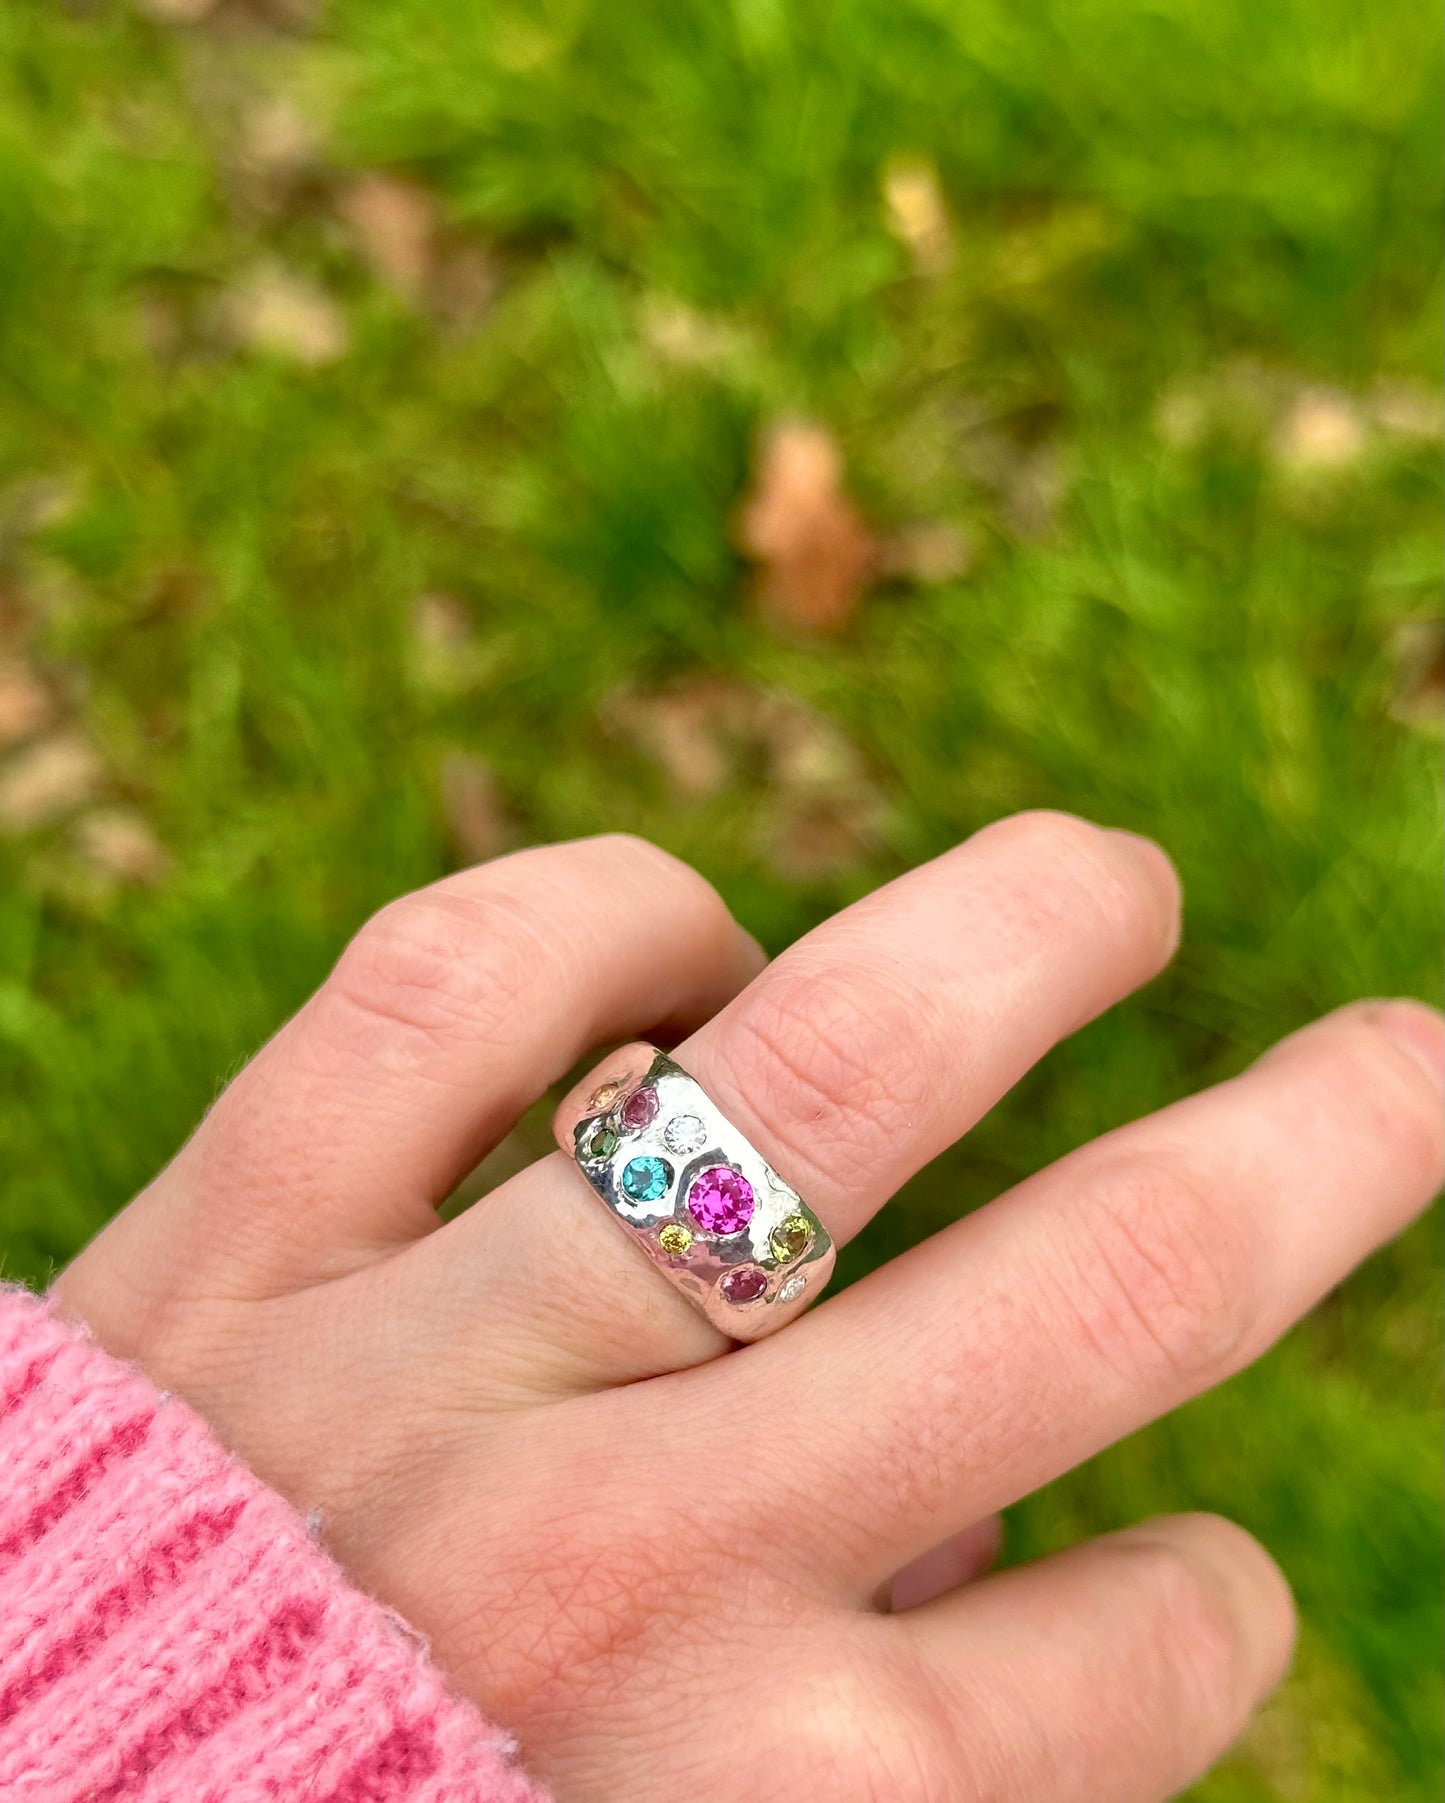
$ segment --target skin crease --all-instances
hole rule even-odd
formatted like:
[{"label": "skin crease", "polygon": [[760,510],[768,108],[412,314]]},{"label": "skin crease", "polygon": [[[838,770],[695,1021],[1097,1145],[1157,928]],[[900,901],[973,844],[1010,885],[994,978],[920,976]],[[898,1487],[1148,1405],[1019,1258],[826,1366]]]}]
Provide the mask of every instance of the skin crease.
[{"label": "skin crease", "polygon": [[1360,1003],[1294,1035],[1239,1078],[1084,1148],[758,1345],[734,1352],[626,1244],[560,1155],[545,1159],[442,1228],[434,1206],[528,1104],[590,1048],[646,1033],[663,1039],[845,1240],[917,1169],[970,1126],[1052,1043],[1156,972],[1177,940],[1178,888],[1158,848],[1058,815],[1006,820],[841,914],[768,967],[701,878],[649,846],[616,837],[521,853],[395,904],[362,932],[319,995],[256,1056],[165,1172],[65,1272],[55,1288],[104,1343],[192,1401],[260,1474],[309,1511],[355,1580],[412,1619],[459,1686],[520,1737],[528,1766],[566,1803],[729,1803],[754,1794],[789,1803],[1160,1803],[1217,1758],[1285,1669],[1294,1625],[1285,1582],[1255,1542],[1217,1517],[1174,1516],[993,1577],[997,1509],[1246,1363],[1427,1202],[1441,1178],[1441,1022],[1417,1003]]}]

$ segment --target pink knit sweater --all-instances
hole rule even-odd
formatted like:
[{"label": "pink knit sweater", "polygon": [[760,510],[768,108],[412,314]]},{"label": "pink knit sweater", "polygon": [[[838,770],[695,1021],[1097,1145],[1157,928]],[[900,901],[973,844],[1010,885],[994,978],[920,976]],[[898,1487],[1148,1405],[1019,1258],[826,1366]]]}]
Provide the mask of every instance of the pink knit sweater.
[{"label": "pink knit sweater", "polygon": [[289,1507],[222,1449],[195,1414],[57,1320],[45,1303],[14,1287],[0,1287],[0,1797],[7,1803],[514,1803],[546,1803],[510,1760],[510,1742],[449,1691],[414,1639],[394,1617],[350,1586]]}]

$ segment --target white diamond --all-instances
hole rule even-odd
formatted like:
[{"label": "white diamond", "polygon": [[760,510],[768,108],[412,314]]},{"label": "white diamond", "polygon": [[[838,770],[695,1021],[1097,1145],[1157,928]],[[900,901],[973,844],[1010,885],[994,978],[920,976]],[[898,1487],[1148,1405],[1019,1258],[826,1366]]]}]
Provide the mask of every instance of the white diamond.
[{"label": "white diamond", "polygon": [[793,1275],[781,1287],[778,1293],[780,1302],[789,1303],[795,1300],[803,1293],[807,1286],[807,1279],[801,1275]]},{"label": "white diamond", "polygon": [[700,1150],[706,1141],[706,1131],[701,1118],[693,1114],[682,1114],[669,1120],[664,1130],[663,1138],[668,1149],[680,1155],[686,1155]]}]

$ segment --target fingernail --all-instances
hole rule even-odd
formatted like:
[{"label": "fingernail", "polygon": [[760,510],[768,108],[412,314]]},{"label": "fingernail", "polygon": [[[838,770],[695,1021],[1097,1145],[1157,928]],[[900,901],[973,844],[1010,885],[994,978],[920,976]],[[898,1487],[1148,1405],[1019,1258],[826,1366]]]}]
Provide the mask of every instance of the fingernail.
[{"label": "fingernail", "polygon": [[1445,1081],[1445,1021],[1435,1009],[1413,1000],[1397,999],[1368,1005],[1375,1024],[1415,1059],[1437,1085]]}]

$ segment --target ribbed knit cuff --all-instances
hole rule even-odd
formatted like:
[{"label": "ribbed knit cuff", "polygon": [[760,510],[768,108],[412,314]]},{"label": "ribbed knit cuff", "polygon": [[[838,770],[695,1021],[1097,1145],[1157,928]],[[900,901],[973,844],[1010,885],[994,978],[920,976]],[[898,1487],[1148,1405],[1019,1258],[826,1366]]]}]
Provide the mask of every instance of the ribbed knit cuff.
[{"label": "ribbed knit cuff", "polygon": [[10,1803],[467,1803],[546,1803],[511,1761],[512,1745],[470,1706],[452,1696],[416,1641],[392,1615],[352,1588],[288,1505],[220,1447],[196,1414],[58,1320],[45,1302],[11,1286],[0,1286],[0,1795]]}]

